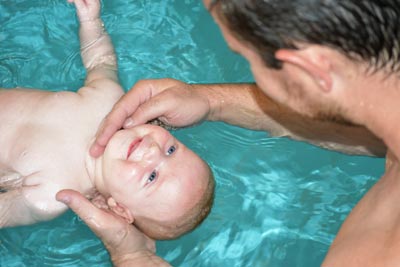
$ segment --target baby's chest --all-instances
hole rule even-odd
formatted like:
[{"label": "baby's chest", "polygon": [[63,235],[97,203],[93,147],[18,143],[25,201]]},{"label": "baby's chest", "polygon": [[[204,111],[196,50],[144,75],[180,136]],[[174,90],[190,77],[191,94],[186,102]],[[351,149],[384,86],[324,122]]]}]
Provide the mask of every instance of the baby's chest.
[{"label": "baby's chest", "polygon": [[[47,155],[34,150],[33,151],[27,150],[25,158],[20,160],[18,167],[19,171],[23,173],[22,188],[22,193],[27,204],[41,219],[49,219],[59,215],[66,210],[66,206],[56,200],[56,195],[60,190],[67,189],[81,190],[79,182],[79,175],[78,170],[80,167],[73,168],[68,161],[64,161],[64,159],[52,154]],[[45,159],[40,159],[40,155]],[[44,150],[39,151],[44,152]]]},{"label": "baby's chest", "polygon": [[57,192],[65,188],[68,188],[69,186],[61,180],[56,180],[46,177],[46,173],[34,173],[24,179],[22,187],[22,193],[28,206],[37,214],[39,215],[41,219],[52,218],[60,214],[66,210],[66,206],[56,200],[56,196]]},{"label": "baby's chest", "polygon": [[7,160],[12,165],[14,169],[24,175],[28,175],[35,172],[44,171],[50,174],[54,172],[53,179],[61,172],[70,172],[69,168],[71,164],[75,165],[75,169],[78,169],[79,165],[78,163],[82,163],[83,146],[83,141],[75,135],[71,135],[56,128],[48,127],[43,127],[32,125],[28,125],[22,128],[20,132],[13,138]]}]

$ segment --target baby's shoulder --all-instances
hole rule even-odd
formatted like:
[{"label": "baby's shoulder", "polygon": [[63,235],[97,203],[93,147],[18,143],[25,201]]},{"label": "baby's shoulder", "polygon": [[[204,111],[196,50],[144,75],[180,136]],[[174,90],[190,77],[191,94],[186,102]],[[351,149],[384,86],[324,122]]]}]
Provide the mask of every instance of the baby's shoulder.
[{"label": "baby's shoulder", "polygon": [[122,89],[121,85],[114,81],[107,79],[100,79],[93,81],[89,84],[80,88],[77,92],[84,100],[108,102],[113,104],[124,94],[124,90]]}]

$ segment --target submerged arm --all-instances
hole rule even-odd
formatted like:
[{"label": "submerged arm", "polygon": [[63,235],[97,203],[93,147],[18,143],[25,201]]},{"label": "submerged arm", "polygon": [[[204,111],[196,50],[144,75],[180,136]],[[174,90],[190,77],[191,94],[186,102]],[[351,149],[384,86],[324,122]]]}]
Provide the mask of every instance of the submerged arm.
[{"label": "submerged arm", "polygon": [[[40,221],[52,219],[66,209],[66,208],[53,200],[45,198],[43,191],[49,192],[48,188],[44,188],[39,185],[24,185],[27,177],[23,176],[16,172],[6,169],[0,169],[0,228],[32,224]],[[44,205],[39,202],[40,201],[50,208],[59,207],[58,209],[42,209]]]},{"label": "submerged arm", "polygon": [[318,146],[346,153],[353,154],[370,155],[384,157],[386,152],[386,147],[383,142],[364,127],[345,125],[336,122],[320,121],[305,117],[285,107],[274,102],[268,97],[254,84],[222,84],[220,85],[202,85],[198,90],[202,92],[207,98],[210,104],[210,112],[207,119],[215,121],[222,121],[245,128],[268,131],[274,136],[286,136],[294,139],[308,142]]},{"label": "submerged arm", "polygon": [[22,176],[18,173],[9,169],[2,165],[0,165],[0,228],[12,226],[16,225],[18,221],[17,222],[15,214],[25,214],[25,212],[21,213],[19,212],[18,203],[20,203],[20,189],[22,185]]},{"label": "submerged arm", "polygon": [[0,193],[9,191],[10,190],[18,188],[22,186],[22,175],[0,164]]},{"label": "submerged arm", "polygon": [[96,19],[83,21],[82,20],[80,26],[81,54],[84,66],[87,70],[87,75],[85,84],[89,84],[96,79],[107,79],[118,82],[117,71],[117,62],[113,47],[109,35],[105,30],[103,22],[100,17]]},{"label": "submerged arm", "polygon": [[[54,199],[50,199],[47,195],[46,188],[42,189],[36,186],[31,186],[29,187],[22,187],[3,192],[0,193],[0,228],[27,225],[33,224],[38,222],[50,220],[56,217],[66,210],[66,207],[59,204],[60,203],[55,203]],[[40,194],[43,199],[36,200]]]},{"label": "submerged arm", "polygon": [[30,224],[35,222],[30,215],[30,210],[24,204],[24,199],[20,189],[15,189],[9,191],[0,193],[0,228],[22,225]]},{"label": "submerged arm", "polygon": [[117,69],[118,69],[116,57],[111,39],[104,27],[104,23],[100,17],[100,1],[94,0],[89,1],[79,0],[69,0],[69,2],[74,2],[80,24],[79,36],[80,36],[81,55],[83,63],[87,71],[87,76],[85,82],[85,86],[97,88],[111,88],[119,93],[124,93],[118,82],[118,78]]}]

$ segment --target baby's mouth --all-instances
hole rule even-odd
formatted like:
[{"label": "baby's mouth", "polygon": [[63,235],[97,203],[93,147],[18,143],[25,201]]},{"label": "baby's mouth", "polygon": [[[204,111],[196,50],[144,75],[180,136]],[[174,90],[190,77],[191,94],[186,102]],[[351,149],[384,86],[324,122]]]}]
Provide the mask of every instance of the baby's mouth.
[{"label": "baby's mouth", "polygon": [[127,158],[126,156],[127,160],[134,151],[140,144],[142,140],[143,139],[139,138],[134,140],[133,141],[130,145],[127,152]]}]

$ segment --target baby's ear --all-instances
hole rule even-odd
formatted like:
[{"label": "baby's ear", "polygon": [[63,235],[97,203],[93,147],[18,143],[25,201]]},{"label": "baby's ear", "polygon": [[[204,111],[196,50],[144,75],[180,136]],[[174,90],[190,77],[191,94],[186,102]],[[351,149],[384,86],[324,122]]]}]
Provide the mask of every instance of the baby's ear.
[{"label": "baby's ear", "polygon": [[133,215],[127,207],[120,203],[118,203],[111,197],[107,199],[107,203],[109,207],[114,213],[123,218],[130,224],[132,224],[134,221]]}]

